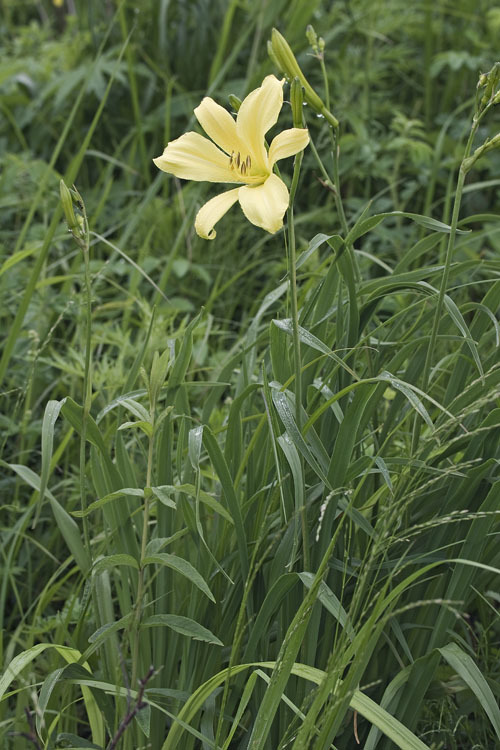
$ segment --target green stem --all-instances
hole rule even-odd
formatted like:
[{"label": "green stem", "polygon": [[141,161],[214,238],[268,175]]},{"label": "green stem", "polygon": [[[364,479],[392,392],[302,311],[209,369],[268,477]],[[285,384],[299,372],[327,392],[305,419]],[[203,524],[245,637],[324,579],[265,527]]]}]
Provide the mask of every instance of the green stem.
[{"label": "green stem", "polygon": [[337,135],[338,131],[330,127],[330,136],[332,143],[333,178],[334,184],[334,195],[336,207],[344,236],[347,236],[348,232],[348,227],[340,191],[339,168],[339,152]]},{"label": "green stem", "polygon": [[296,423],[300,430],[301,423],[302,392],[301,385],[301,362],[298,314],[297,286],[296,273],[296,247],[293,204],[295,197],[301,165],[302,164],[303,152],[301,152],[296,156],[290,194],[290,203],[288,213],[288,229],[289,251],[288,257],[290,286],[292,327],[292,334],[294,353],[295,391]]},{"label": "green stem", "polygon": [[[482,115],[474,120],[466,146],[461,164],[456,188],[449,236],[444,263],[444,267],[439,290],[437,303],[430,337],[425,360],[421,387],[423,391],[427,391],[431,367],[445,298],[453,255],[464,184],[467,171],[464,164],[470,155],[473,141]],[[414,421],[411,448],[411,454],[415,454],[420,435],[421,421],[417,414]]]},{"label": "green stem", "polygon": [[330,108],[330,100],[329,85],[327,73],[323,54],[321,54],[319,58],[323,79],[325,99],[325,105],[327,110],[331,109]]},{"label": "green stem", "polygon": [[138,579],[137,598],[135,608],[133,631],[132,676],[131,683],[135,687],[138,676],[139,660],[139,634],[145,590],[144,562],[148,538],[150,507],[150,491],[151,483],[154,448],[155,408],[155,404],[151,405],[152,432],[149,442],[144,506],[143,525],[141,544],[141,552]]},{"label": "green stem", "polygon": [[[292,326],[292,335],[294,355],[295,390],[295,412],[297,428],[301,431],[302,419],[302,372],[298,312],[296,265],[296,248],[294,218],[294,212],[293,208],[303,157],[303,152],[299,152],[295,159],[290,196],[290,201],[288,213],[288,229],[289,251],[288,257],[289,269]],[[306,507],[300,508],[303,549],[303,562],[305,570],[309,570],[308,529]],[[302,456],[300,459],[302,464]]]},{"label": "green stem", "polygon": [[[90,413],[92,398],[92,380],[91,373],[92,361],[91,357],[92,309],[90,264],[90,249],[89,228],[85,208],[82,202],[84,225],[84,238],[80,244],[84,259],[84,280],[86,300],[85,345],[85,359],[83,385],[83,403],[82,426],[80,445],[80,493],[81,509],[84,513],[87,509],[86,486],[86,440],[88,420]],[[90,543],[89,522],[87,515],[82,518],[83,525],[84,543],[89,555],[90,564],[92,567],[92,552]]]}]

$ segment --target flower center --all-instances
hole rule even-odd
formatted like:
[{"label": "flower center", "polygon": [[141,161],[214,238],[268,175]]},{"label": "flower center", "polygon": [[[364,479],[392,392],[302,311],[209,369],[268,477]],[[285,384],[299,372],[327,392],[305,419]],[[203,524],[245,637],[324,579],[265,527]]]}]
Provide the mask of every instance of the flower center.
[{"label": "flower center", "polygon": [[250,155],[248,155],[243,159],[240,152],[234,152],[234,150],[229,158],[229,163],[231,170],[237,172],[240,176],[245,178],[250,175],[250,171],[252,163]]}]

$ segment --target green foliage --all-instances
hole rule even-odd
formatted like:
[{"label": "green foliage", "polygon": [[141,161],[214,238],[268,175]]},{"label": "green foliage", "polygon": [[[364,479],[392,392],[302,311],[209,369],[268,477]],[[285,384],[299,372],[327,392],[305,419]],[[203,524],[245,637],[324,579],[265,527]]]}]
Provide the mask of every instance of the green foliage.
[{"label": "green foliage", "polygon": [[[494,73],[477,89],[478,74],[491,68],[497,56],[499,12],[484,0],[447,3],[354,0],[350,3],[208,0],[22,2],[3,0],[0,27],[0,209],[1,423],[0,743],[10,750],[68,747],[292,750],[423,748],[493,748],[500,740],[498,537],[500,434],[498,168],[498,111],[491,102]],[[285,233],[265,235],[236,212],[226,215],[212,244],[193,233],[194,215],[212,188],[159,175],[151,161],[170,140],[197,126],[192,111],[205,94],[224,104],[230,94],[241,98],[274,69],[265,52],[274,26],[285,36],[307,80],[341,124],[337,133],[306,104],[302,109],[313,142],[294,172],[299,184]],[[72,210],[87,228],[78,247],[63,223],[58,183],[79,189]],[[290,264],[297,250],[296,311]],[[292,127],[292,109],[285,106],[279,125]],[[293,167],[284,161],[283,174],[289,185]]]}]

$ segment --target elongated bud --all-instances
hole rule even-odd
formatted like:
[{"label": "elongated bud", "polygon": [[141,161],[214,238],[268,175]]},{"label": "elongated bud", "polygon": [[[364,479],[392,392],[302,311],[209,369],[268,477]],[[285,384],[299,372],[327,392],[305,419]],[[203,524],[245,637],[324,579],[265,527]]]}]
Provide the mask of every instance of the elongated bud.
[{"label": "elongated bud", "polygon": [[60,181],[60,194],[61,202],[66,222],[70,231],[74,232],[75,230],[79,230],[79,225],[74,211],[73,202],[73,198],[71,192],[62,179]]},{"label": "elongated bud", "polygon": [[272,51],[271,58],[277,66],[285,75],[290,82],[297,77],[302,85],[306,102],[319,114],[323,115],[328,122],[334,127],[337,128],[339,124],[335,117],[326,107],[321,99],[309,83],[302,72],[294,55],[290,47],[285,39],[277,29],[272,29],[271,46]]},{"label": "elongated bud", "polygon": [[290,92],[291,103],[293,122],[294,127],[299,128],[303,128],[303,87],[298,77],[295,77],[291,83]]},{"label": "elongated bud", "polygon": [[284,37],[274,28],[272,32],[271,42],[274,55],[280,69],[291,82],[297,76],[304,88],[304,94],[307,102],[319,113],[324,106],[323,102],[310,85],[302,72],[294,55],[290,47]]},{"label": "elongated bud", "polygon": [[280,71],[284,72],[281,64],[275,54],[272,41],[268,39],[267,44],[267,49],[268,55],[275,68]]},{"label": "elongated bud", "polygon": [[232,94],[231,93],[228,97],[229,103],[232,109],[236,112],[238,112],[242,102],[243,101],[236,96]]}]

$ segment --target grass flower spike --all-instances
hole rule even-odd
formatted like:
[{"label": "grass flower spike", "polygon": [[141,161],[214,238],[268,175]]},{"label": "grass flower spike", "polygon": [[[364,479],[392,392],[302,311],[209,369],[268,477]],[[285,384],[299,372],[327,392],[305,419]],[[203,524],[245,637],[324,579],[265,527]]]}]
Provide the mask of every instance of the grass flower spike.
[{"label": "grass flower spike", "polygon": [[288,189],[284,183],[272,170],[278,160],[294,155],[304,149],[309,141],[308,129],[292,128],[281,132],[273,139],[268,150],[265,143],[265,135],[276,122],[283,104],[283,82],[270,74],[264,80],[261,86],[250,93],[242,102],[235,119],[222,107],[209,97],[205,97],[194,111],[196,118],[211,140],[195,132],[188,132],[167,145],[162,155],[153,161],[158,168],[183,179],[237,184],[239,186],[210,199],[198,212],[195,222],[196,233],[202,238],[212,239],[217,235],[213,227],[238,200],[247,219],[255,225],[271,233],[280,229],[289,203]]}]

